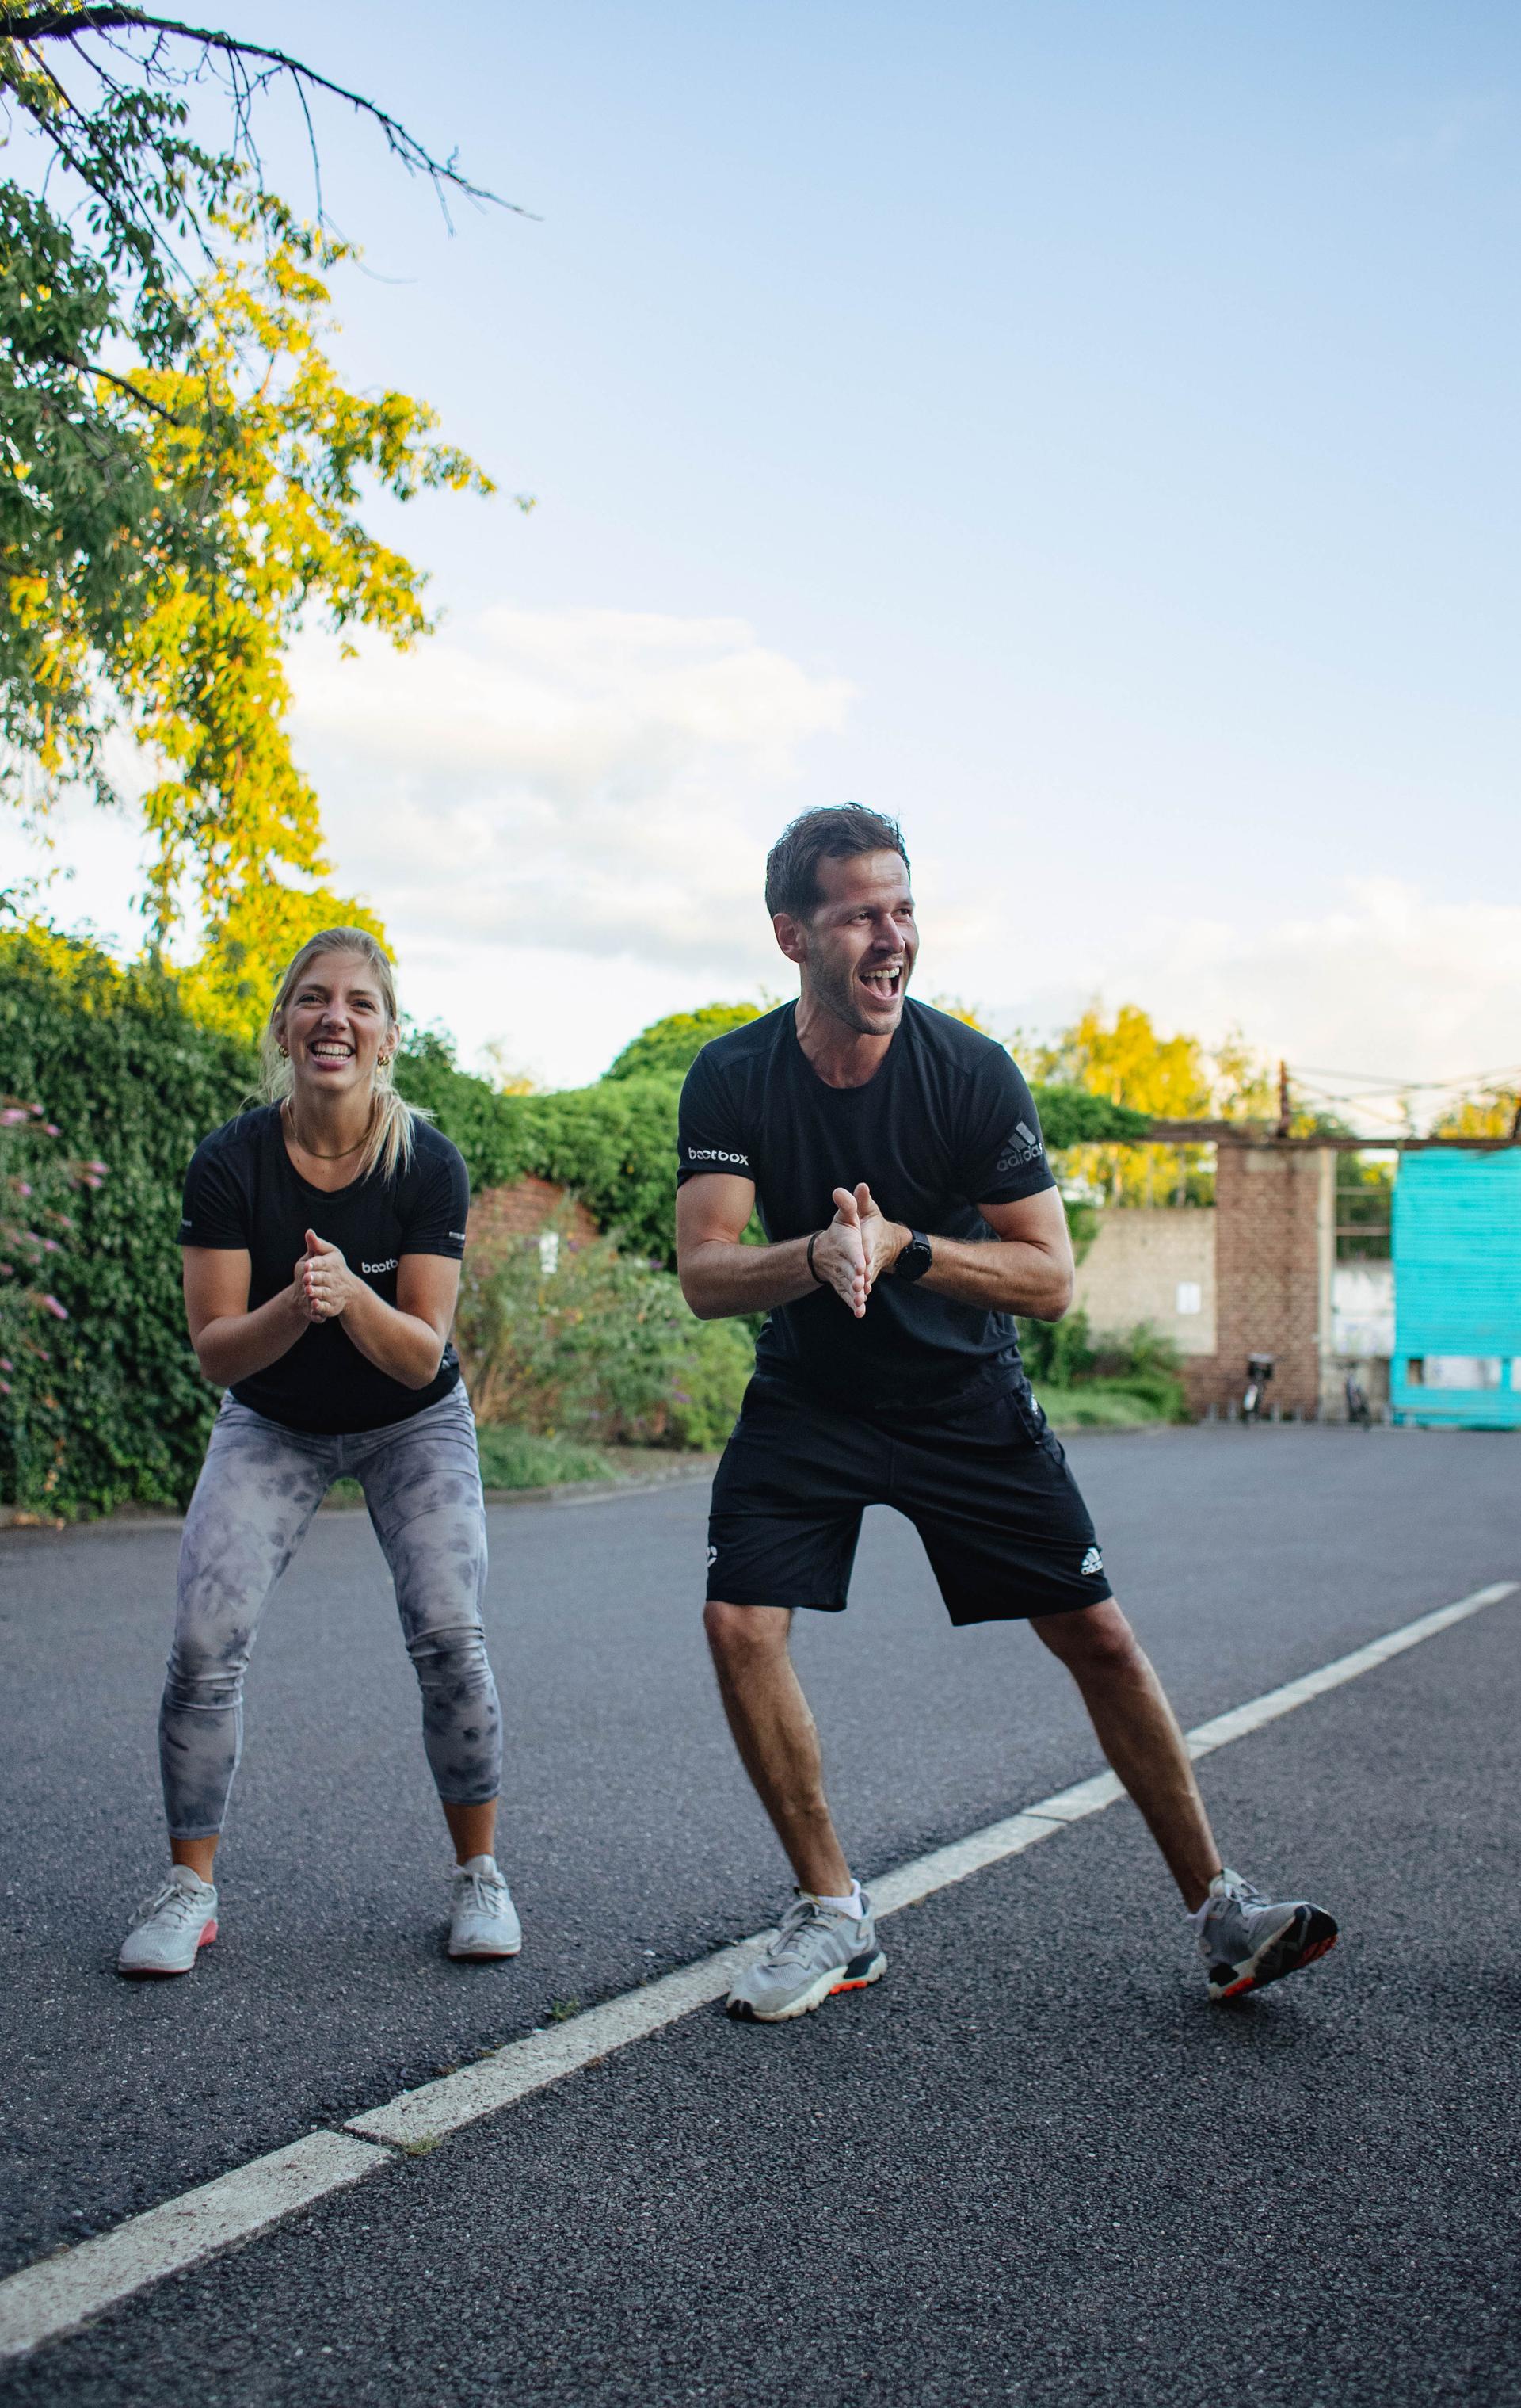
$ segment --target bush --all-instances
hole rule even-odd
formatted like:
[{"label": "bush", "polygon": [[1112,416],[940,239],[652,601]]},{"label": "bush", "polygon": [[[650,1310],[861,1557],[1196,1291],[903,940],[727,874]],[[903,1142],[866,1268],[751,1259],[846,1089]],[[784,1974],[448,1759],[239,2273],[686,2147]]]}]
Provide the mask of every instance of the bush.
[{"label": "bush", "polygon": [[691,1314],[671,1274],[618,1251],[609,1239],[578,1245],[562,1232],[545,1231],[559,1240],[557,1268],[548,1270],[540,1238],[518,1240],[501,1258],[476,1268],[466,1256],[455,1335],[478,1417],[486,1426],[508,1425],[544,1436],[564,1434],[600,1443],[622,1441],[710,1450],[723,1442],[732,1426],[753,1360],[749,1333],[730,1323],[701,1323]]},{"label": "bush", "polygon": [[1029,1376],[1050,1415],[1076,1425],[1098,1426],[1157,1419],[1172,1421],[1187,1419],[1185,1395],[1175,1347],[1148,1325],[1138,1325],[1123,1346],[1095,1349],[1085,1312],[1081,1307],[1060,1323],[1018,1322],[1021,1349]]},{"label": "bush", "polygon": [[1068,1388],[1092,1374],[1096,1359],[1085,1311],[1080,1307],[1056,1324],[1023,1319],[1017,1322],[1019,1342],[1026,1368],[1033,1383]]},{"label": "bush", "polygon": [[50,1285],[67,1315],[49,1334],[49,1389],[63,1405],[63,1453],[48,1444],[31,1382],[0,1402],[0,1499],[22,1508],[75,1515],[107,1511],[125,1501],[177,1507],[194,1486],[218,1397],[201,1374],[186,1333],[177,1239],[183,1172],[199,1139],[238,1109],[252,1083],[253,1065],[240,1044],[199,1027],[182,1010],[172,980],[147,965],[122,970],[92,942],[35,926],[0,933],[0,1080],[13,1094],[40,1102],[68,1146],[106,1166],[98,1187],[78,1189],[65,1207],[73,1225],[52,1265]]},{"label": "bush", "polygon": [[482,1424],[478,1431],[482,1482],[487,1490],[526,1490],[577,1483],[608,1481],[619,1476],[614,1459],[598,1446],[561,1437],[550,1438],[521,1429]]}]

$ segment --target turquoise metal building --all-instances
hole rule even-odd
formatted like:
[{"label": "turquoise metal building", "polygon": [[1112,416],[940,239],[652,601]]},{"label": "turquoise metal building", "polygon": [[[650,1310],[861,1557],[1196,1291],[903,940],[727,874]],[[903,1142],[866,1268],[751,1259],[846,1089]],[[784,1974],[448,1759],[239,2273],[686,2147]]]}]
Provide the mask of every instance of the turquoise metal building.
[{"label": "turquoise metal building", "polygon": [[1396,1420],[1427,1426],[1521,1427],[1521,1147],[1488,1153],[1433,1150],[1403,1154],[1396,1182],[1393,1211],[1396,1326],[1389,1401]]}]

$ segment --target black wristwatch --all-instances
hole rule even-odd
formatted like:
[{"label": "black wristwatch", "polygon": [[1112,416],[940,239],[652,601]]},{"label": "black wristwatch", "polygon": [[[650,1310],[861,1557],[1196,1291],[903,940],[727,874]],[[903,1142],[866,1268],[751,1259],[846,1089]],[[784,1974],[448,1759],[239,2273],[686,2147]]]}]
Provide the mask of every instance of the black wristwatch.
[{"label": "black wristwatch", "polygon": [[911,1282],[918,1280],[932,1267],[933,1256],[930,1240],[924,1232],[911,1231],[909,1242],[900,1252],[895,1264],[893,1275],[897,1279]]}]

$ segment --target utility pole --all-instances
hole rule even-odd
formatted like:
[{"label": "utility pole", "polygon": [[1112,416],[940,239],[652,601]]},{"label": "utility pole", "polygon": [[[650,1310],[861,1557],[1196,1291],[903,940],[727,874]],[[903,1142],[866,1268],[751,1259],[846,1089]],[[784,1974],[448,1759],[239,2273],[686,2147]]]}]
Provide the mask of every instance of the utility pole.
[{"label": "utility pole", "polygon": [[1285,1139],[1289,1136],[1291,1125],[1291,1108],[1289,1080],[1286,1063],[1280,1060],[1278,1073],[1279,1114],[1276,1134],[1279,1138]]}]

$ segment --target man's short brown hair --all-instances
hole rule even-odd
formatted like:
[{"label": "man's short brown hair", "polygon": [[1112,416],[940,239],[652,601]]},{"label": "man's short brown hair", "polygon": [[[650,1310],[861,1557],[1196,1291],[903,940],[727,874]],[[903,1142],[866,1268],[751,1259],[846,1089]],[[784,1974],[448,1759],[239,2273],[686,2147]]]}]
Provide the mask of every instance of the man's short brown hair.
[{"label": "man's short brown hair", "polygon": [[815,808],[799,815],[787,827],[768,854],[765,891],[767,912],[805,919],[825,900],[818,883],[818,865],[823,858],[839,859],[874,852],[894,851],[910,866],[900,828],[894,819],[851,802],[841,806]]}]

